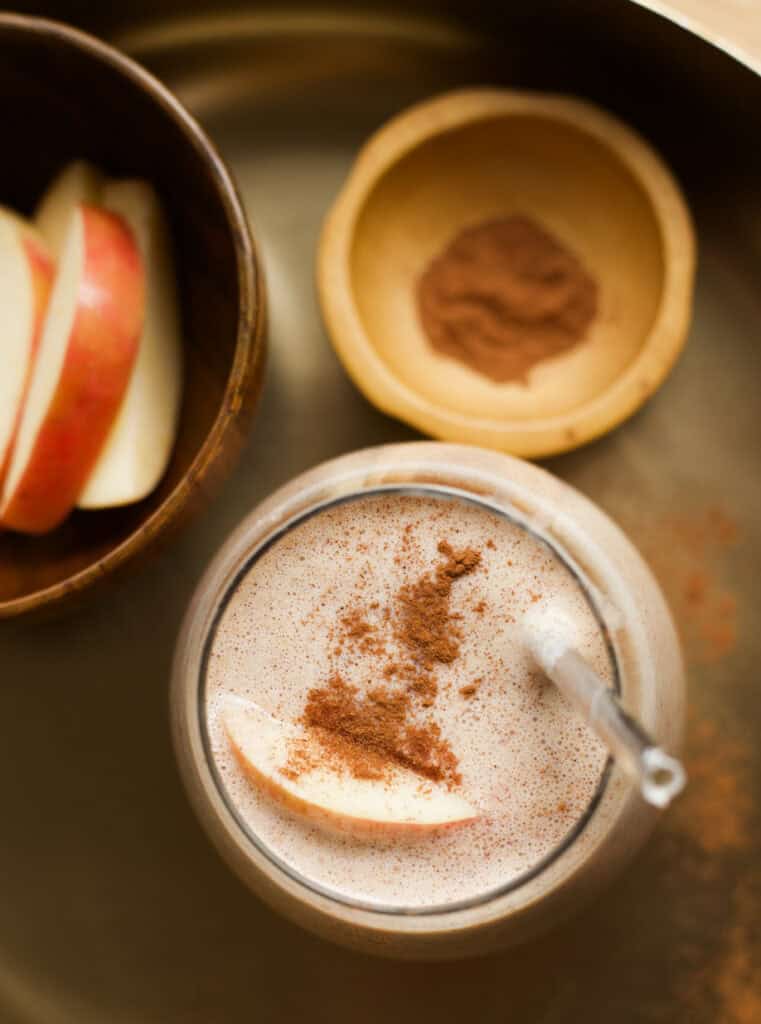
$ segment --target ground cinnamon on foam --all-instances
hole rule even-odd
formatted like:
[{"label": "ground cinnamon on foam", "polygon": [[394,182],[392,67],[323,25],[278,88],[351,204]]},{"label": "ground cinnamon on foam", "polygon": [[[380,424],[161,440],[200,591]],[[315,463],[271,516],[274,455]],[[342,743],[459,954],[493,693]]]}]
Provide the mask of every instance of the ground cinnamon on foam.
[{"label": "ground cinnamon on foam", "polygon": [[[457,758],[435,722],[420,716],[433,705],[439,687],[435,675],[435,664],[449,665],[458,658],[462,636],[450,606],[453,586],[458,579],[475,571],[481,562],[480,553],[470,548],[456,551],[443,539],[437,547],[444,561],[415,581],[401,586],[391,607],[380,609],[376,603],[371,606],[380,624],[372,625],[363,609],[353,608],[341,617],[336,654],[349,645],[378,659],[379,674],[387,683],[362,692],[336,672],[326,683],[308,692],[302,720],[309,730],[309,740],[293,742],[283,773],[292,780],[328,761],[349,771],[355,778],[381,779],[396,765],[431,780],[454,786],[460,783]],[[389,656],[386,640],[394,640],[402,655]]]},{"label": "ground cinnamon on foam", "polygon": [[373,688],[362,698],[356,688],[348,684],[339,676],[333,676],[325,687],[313,689],[309,692],[303,718],[305,723],[312,729],[324,753],[337,760],[357,778],[382,778],[392,763],[410,770],[426,778],[456,786],[461,780],[457,768],[457,760],[447,741],[442,738],[438,724],[431,722],[420,725],[410,723],[411,697],[406,693],[393,691],[384,687]]},{"label": "ground cinnamon on foam", "polygon": [[447,560],[436,569],[433,576],[426,575],[414,584],[402,587],[398,595],[399,609],[399,624],[396,634],[397,638],[407,649],[416,663],[425,669],[432,669],[434,662],[448,664],[455,660],[459,652],[460,632],[450,616],[449,609],[452,586],[456,579],[473,571],[479,565],[481,554],[470,548],[456,553],[447,542],[443,541],[438,544],[438,550]]}]

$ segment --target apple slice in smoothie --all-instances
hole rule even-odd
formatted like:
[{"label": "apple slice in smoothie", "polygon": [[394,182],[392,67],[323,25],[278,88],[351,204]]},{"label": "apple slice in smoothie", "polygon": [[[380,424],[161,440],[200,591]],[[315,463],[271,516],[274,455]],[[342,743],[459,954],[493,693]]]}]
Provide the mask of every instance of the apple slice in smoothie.
[{"label": "apple slice in smoothie", "polygon": [[359,778],[326,754],[314,730],[275,718],[258,705],[231,698],[224,708],[224,727],[235,756],[250,781],[261,791],[293,811],[331,829],[354,834],[420,834],[466,824],[478,816],[478,811],[459,794],[408,769],[391,764],[380,778]]}]

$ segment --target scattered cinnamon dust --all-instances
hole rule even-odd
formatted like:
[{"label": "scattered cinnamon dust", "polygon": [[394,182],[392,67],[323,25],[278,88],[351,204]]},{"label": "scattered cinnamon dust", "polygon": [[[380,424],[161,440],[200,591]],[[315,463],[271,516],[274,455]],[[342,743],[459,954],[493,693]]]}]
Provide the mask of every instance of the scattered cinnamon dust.
[{"label": "scattered cinnamon dust", "polygon": [[689,834],[704,854],[718,855],[745,850],[751,840],[751,823],[754,810],[748,775],[750,752],[746,743],[721,731],[714,721],[692,712],[690,716],[687,754],[686,758],[689,784],[683,796],[676,802],[672,811],[672,822],[684,833]]},{"label": "scattered cinnamon dust", "polygon": [[679,875],[679,887],[693,894],[687,901],[675,901],[672,908],[675,953],[680,969],[676,977],[676,993],[685,1010],[684,1020],[709,1019],[719,1024],[754,1024],[761,1019],[761,965],[759,927],[759,902],[761,898],[761,863],[756,855],[754,789],[754,748],[737,734],[732,734],[696,710],[690,711],[686,763],[690,783],[669,814],[668,831],[660,842],[665,871]]},{"label": "scattered cinnamon dust", "polygon": [[692,561],[692,567],[683,566],[682,572],[677,574],[675,582],[681,589],[678,611],[688,649],[695,661],[706,663],[718,661],[734,649],[737,641],[737,603],[735,597],[720,583],[718,562],[722,553],[738,541],[738,527],[725,511],[718,507],[713,507],[697,518],[689,519],[684,517],[667,521],[666,530],[675,540],[684,557]]},{"label": "scattered cinnamon dust", "polygon": [[729,549],[738,543],[740,534],[736,523],[724,508],[715,505],[692,514],[668,518],[643,529],[641,522],[631,526],[631,532],[662,586],[677,623],[688,663],[697,664],[715,663],[731,653],[736,647],[738,636],[737,622],[738,612],[737,599],[725,582],[726,572],[724,562]]},{"label": "scattered cinnamon dust", "polygon": [[[761,964],[758,958],[758,940],[755,936],[756,923],[752,918],[748,921],[746,908],[746,919],[737,921],[729,930],[717,965],[715,987],[720,1009],[717,1024],[757,1024],[761,1019]],[[745,906],[753,906],[753,900],[758,900],[758,893],[740,894],[740,900],[752,901]]]},{"label": "scattered cinnamon dust", "polygon": [[[410,680],[408,690],[421,698],[421,703],[423,707],[428,707],[432,706],[438,693],[438,684],[434,676],[427,674],[414,674]],[[402,677],[411,675],[411,673],[405,672]]]},{"label": "scattered cinnamon dust", "polygon": [[300,737],[291,740],[288,747],[288,759],[285,765],[280,768],[281,774],[291,781],[297,780],[301,775],[305,774],[319,766],[319,761],[315,754],[314,747],[307,738]]},{"label": "scattered cinnamon dust", "polygon": [[358,609],[354,609],[344,616],[341,621],[345,629],[347,637],[353,639],[361,639],[371,632],[373,628],[362,616]]},{"label": "scattered cinnamon dust", "polygon": [[385,655],[385,644],[376,627],[367,621],[361,609],[353,608],[340,619],[341,632],[337,643],[332,652],[337,656],[342,653],[346,644],[352,642],[364,653],[379,657]]},{"label": "scattered cinnamon dust", "polygon": [[465,685],[459,689],[459,693],[466,699],[469,699],[476,695],[482,683],[482,679],[478,678],[471,683]]},{"label": "scattered cinnamon dust", "polygon": [[[675,994],[681,1003],[681,1020],[710,1020],[716,1024],[755,1024],[761,1020],[761,941],[759,934],[761,895],[761,862],[758,858],[755,749],[748,741],[695,709],[694,703],[689,714],[686,759],[689,785],[669,813],[667,831],[661,839],[662,871],[678,876],[673,885],[691,893],[690,899],[674,901],[671,922],[676,957]],[[669,518],[655,525],[651,536],[641,537],[641,524],[632,531],[666,593],[681,635],[687,661],[692,664],[714,664],[733,652],[737,643],[738,601],[729,584],[728,554],[741,538],[736,522],[726,508],[717,505]]]}]

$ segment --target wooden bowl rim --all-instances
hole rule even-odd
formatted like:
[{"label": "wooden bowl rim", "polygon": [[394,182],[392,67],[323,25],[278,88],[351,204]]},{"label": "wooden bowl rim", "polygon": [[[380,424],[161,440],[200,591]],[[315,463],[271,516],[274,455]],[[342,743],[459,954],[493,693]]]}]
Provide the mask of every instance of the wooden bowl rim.
[{"label": "wooden bowl rim", "polygon": [[234,245],[240,298],[234,360],[229,374],[222,406],[206,438],[183,477],[161,503],[133,532],[101,558],[78,572],[44,588],[0,603],[0,620],[41,609],[81,591],[117,568],[156,539],[160,532],[177,519],[188,503],[193,486],[222,455],[221,439],[242,412],[247,389],[257,377],[263,357],[264,293],[261,265],[238,191],[220,154],[198,123],[167,88],[146,69],[110,45],[80,30],[54,20],[27,15],[0,13],[0,31],[9,29],[20,34],[53,39],[65,46],[71,46],[120,72],[151,97],[178,126],[211,175],[223,205]]},{"label": "wooden bowl rim", "polygon": [[[663,382],[686,342],[691,313],[696,254],[695,234],[689,210],[674,176],[650,144],[619,119],[587,101],[565,95],[518,90],[482,88],[453,91],[415,105],[388,121],[364,145],[323,224],[318,251],[317,288],[327,329],[337,353],[357,386],[380,409],[441,440],[482,445],[527,458],[549,456],[575,448],[605,433],[634,413]],[[385,174],[412,151],[436,137],[479,122],[519,116],[551,118],[586,135],[613,153],[643,192],[651,208],[659,232],[664,266],[661,294],[653,325],[634,359],[614,381],[580,405],[564,413],[530,420],[480,418],[459,413],[424,397],[397,377],[382,359],[367,334],[354,299],[351,275],[351,255],[356,228],[366,203]]]}]

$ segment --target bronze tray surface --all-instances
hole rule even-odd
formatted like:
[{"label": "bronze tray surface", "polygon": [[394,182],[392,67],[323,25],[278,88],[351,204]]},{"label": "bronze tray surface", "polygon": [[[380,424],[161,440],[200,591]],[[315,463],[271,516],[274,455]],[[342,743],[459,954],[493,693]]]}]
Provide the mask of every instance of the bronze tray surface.
[{"label": "bronze tray surface", "polygon": [[[225,1024],[229,1022],[530,1022],[752,1024],[761,1020],[761,850],[758,667],[761,662],[761,344],[761,78],[722,51],[640,6],[599,1],[575,3],[405,5],[364,11],[359,4],[218,10],[191,3],[117,5],[98,19],[85,3],[37,5],[120,44],[160,76],[207,128],[237,177],[264,259],[271,309],[271,357],[262,405],[239,467],[212,508],[148,566],[70,617],[42,624],[0,623],[2,690],[0,889],[0,1023],[5,1024]],[[645,550],[675,606],[690,663],[689,789],[624,876],[579,917],[534,943],[486,959],[435,965],[384,962],[333,948],[273,915],[233,878],[208,843],[185,801],[173,760],[167,721],[167,678],[179,621],[202,570],[229,531],[258,500],[294,474],[336,453],[418,435],[372,409],[349,383],[323,332],[313,288],[313,258],[320,222],[363,139],[389,115],[418,99],[457,85],[485,83],[552,89],[585,95],[625,117],[660,148],[685,186],[697,222],[700,250],[695,322],[686,351],[665,386],[635,417],[609,437],[546,464],[609,510]]]}]

